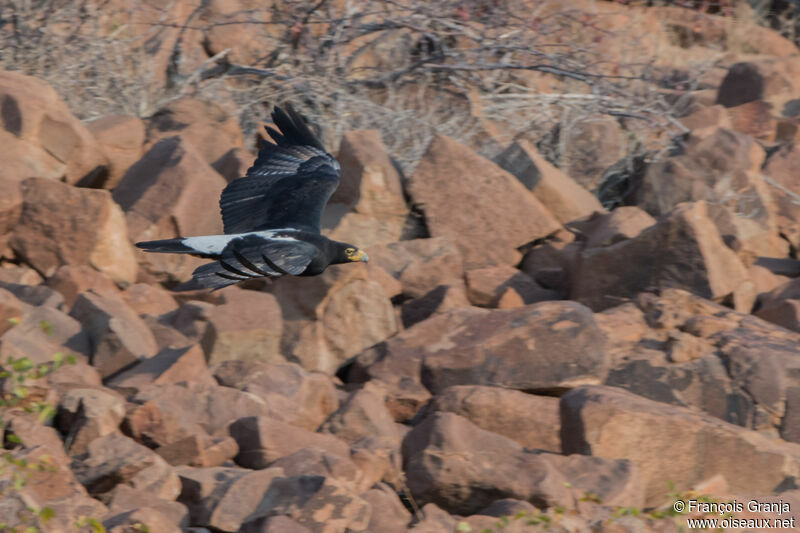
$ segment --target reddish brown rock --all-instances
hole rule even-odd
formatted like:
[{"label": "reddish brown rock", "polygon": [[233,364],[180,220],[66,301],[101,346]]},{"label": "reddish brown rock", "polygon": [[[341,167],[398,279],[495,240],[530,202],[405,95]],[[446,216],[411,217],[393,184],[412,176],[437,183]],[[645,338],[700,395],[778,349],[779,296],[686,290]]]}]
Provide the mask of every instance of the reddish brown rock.
[{"label": "reddish brown rock", "polygon": [[705,202],[679,205],[667,218],[633,238],[608,247],[588,249],[584,252],[572,292],[572,297],[596,310],[606,309],[649,288],[683,288],[703,297],[719,301],[731,297],[738,310],[749,311],[755,296],[754,287],[748,280],[747,270],[733,251],[724,244],[716,228],[709,218]]},{"label": "reddish brown rock", "polygon": [[[7,175],[19,180],[31,177],[65,178],[68,183],[76,183],[104,170],[107,163],[97,142],[89,131],[69,110],[67,106],[54,89],[41,80],[15,72],[0,71],[0,99],[3,103],[3,114],[2,129],[26,151],[38,152],[33,158],[25,157],[23,151],[16,148],[4,154],[3,160],[10,159],[13,173]],[[52,171],[41,174],[42,160],[46,160]]]},{"label": "reddish brown rock", "polygon": [[229,426],[230,435],[237,441],[240,451],[236,458],[236,463],[244,467],[258,469],[265,468],[276,460],[308,447],[317,447],[345,458],[349,457],[349,448],[345,442],[330,435],[316,433],[266,417],[249,416],[238,419]]},{"label": "reddish brown rock", "polygon": [[355,358],[343,373],[345,381],[349,383],[361,383],[377,379],[387,391],[387,406],[397,421],[410,421],[418,411],[431,397],[430,391],[421,384],[421,363],[427,347],[439,343],[443,332],[454,330],[472,320],[478,321],[484,319],[490,312],[486,310],[470,307],[455,310],[434,316],[427,320],[420,322],[389,339],[364,351]]},{"label": "reddish brown rock", "polygon": [[229,182],[244,176],[253,163],[256,159],[256,155],[243,148],[233,148],[211,164],[212,168],[225,178],[225,180]]},{"label": "reddish brown rock", "polygon": [[152,531],[157,531],[165,533],[180,533],[185,530],[181,525],[172,521],[170,517],[156,509],[146,507],[114,514],[102,520],[102,525],[108,533],[124,533],[145,527]]},{"label": "reddish brown rock", "polygon": [[213,365],[227,360],[255,360],[263,362],[277,362],[283,360],[280,350],[280,341],[282,333],[282,323],[281,310],[274,296],[268,293],[231,288],[225,293],[226,303],[211,309],[207,315],[208,325],[202,338],[201,343],[208,362]]},{"label": "reddish brown rock", "polygon": [[323,275],[310,278],[284,278],[274,285],[272,291],[280,303],[284,321],[284,333],[281,343],[286,358],[295,358],[306,370],[317,370],[332,374],[346,360],[365,349],[393,335],[398,329],[398,320],[391,302],[380,283],[369,278],[369,270],[362,264],[362,268],[329,268]]},{"label": "reddish brown rock", "polygon": [[468,317],[452,329],[441,331],[437,339],[422,350],[422,381],[429,390],[435,393],[454,385],[492,385],[524,390],[552,390],[587,381],[601,382],[607,370],[608,358],[605,335],[597,326],[590,310],[575,302],[543,302],[515,309],[493,311],[485,315]]},{"label": "reddish brown rock", "polygon": [[708,106],[698,106],[699,108],[687,116],[679,118],[680,123],[690,131],[693,137],[702,138],[713,133],[719,128],[731,129],[731,121],[725,107],[721,105],[712,105]]},{"label": "reddish brown rock", "polygon": [[155,449],[156,452],[170,464],[175,466],[182,465],[201,467],[210,467],[219,466],[235,457],[239,450],[235,440],[227,436],[214,437],[206,435],[192,435]]},{"label": "reddish brown rock", "polygon": [[179,500],[189,508],[192,526],[214,527],[217,531],[234,532],[240,531],[244,522],[252,518],[259,505],[269,493],[272,482],[276,479],[285,479],[281,470],[276,468],[256,471],[227,467],[195,468],[189,467],[181,467],[176,470],[181,480],[182,488]]},{"label": "reddish brown rock", "polygon": [[526,253],[520,266],[520,270],[531,277],[545,289],[556,291],[560,297],[565,298],[569,296],[573,279],[579,264],[580,257],[584,248],[582,243],[575,242],[573,234],[561,234],[556,238],[534,247]]},{"label": "reddish brown rock", "polygon": [[3,177],[0,180],[0,186],[4,192],[3,196],[0,199],[0,235],[4,235],[12,231],[19,221],[22,212],[23,202],[23,198],[19,183],[15,180]]},{"label": "reddish brown rock", "polygon": [[371,264],[376,264],[400,282],[402,286],[402,293],[411,298],[421,297],[440,285],[458,285],[462,278],[463,270],[463,260],[456,246],[445,238],[433,238],[429,239],[418,239],[393,243],[383,246],[375,246],[369,249]]},{"label": "reddish brown rock", "polygon": [[[544,289],[530,276],[512,267],[504,265],[471,270],[465,273],[467,288],[467,295],[472,304],[483,307],[500,307],[507,308],[520,306],[546,300],[558,299],[558,294],[554,291]],[[512,293],[517,297],[519,305],[512,305],[513,300]]]},{"label": "reddish brown rock", "polygon": [[776,152],[769,157],[763,171],[765,180],[775,208],[777,225],[781,233],[796,248],[800,247],[800,194],[800,180],[795,173],[800,161],[800,150],[795,142],[783,146]]},{"label": "reddish brown rock", "polygon": [[[201,153],[181,137],[168,137],[158,142],[137,162],[129,168],[113,192],[113,198],[125,213],[129,238],[132,242],[196,235],[211,235],[221,233],[221,220],[215,214],[219,212],[218,197],[227,182],[204,161]],[[180,254],[138,254],[137,257],[147,273],[159,279],[185,279],[201,261]]]},{"label": "reddish brown rock", "polygon": [[[796,470],[800,459],[800,446],[774,440],[688,409],[655,402],[612,387],[588,386],[572,390],[561,398],[562,442],[565,453],[591,454],[598,457],[628,459],[638,468],[646,487],[645,496],[647,505],[664,501],[669,491],[684,490],[714,474],[722,474],[729,480],[733,491],[771,491],[783,481],[788,472]],[[670,480],[675,488],[667,487],[664,480]],[[743,462],[743,454],[752,459]],[[698,441],[706,444],[698,448]]]},{"label": "reddish brown rock", "polygon": [[550,163],[539,154],[535,147],[526,141],[522,140],[513,144],[495,159],[498,165],[513,175],[530,190],[531,190],[549,212],[562,224],[591,215],[596,212],[604,211],[596,197]]},{"label": "reddish brown rock", "polygon": [[[3,499],[3,521],[9,525],[28,527],[34,522],[30,507],[39,508],[50,507],[58,518],[68,524],[76,522],[83,516],[101,516],[107,511],[103,504],[90,496],[78,480],[70,467],[70,461],[64,452],[57,432],[52,428],[42,426],[30,420],[23,421],[19,416],[9,421],[12,428],[7,428],[6,437],[12,433],[23,439],[27,444],[21,447],[7,446],[14,449],[4,451],[10,460],[25,461],[31,468],[21,472],[17,467],[5,467],[0,474],[0,481],[5,486],[13,486],[15,474],[22,474],[26,482],[18,489],[6,490]],[[39,527],[44,531],[48,526],[40,522]],[[34,438],[33,432],[39,433]]]},{"label": "reddish brown rock", "polygon": [[23,206],[20,221],[11,236],[10,244],[21,258],[46,277],[53,275],[59,266],[68,264],[92,266],[117,283],[132,283],[138,272],[133,248],[127,239],[128,228],[122,212],[107,191],[76,188],[62,183],[40,178],[30,178],[22,183]]},{"label": "reddish brown rock", "polygon": [[243,147],[243,137],[237,121],[216,102],[187,98],[180,98],[169,103],[154,114],[147,122],[147,139],[148,147],[155,145],[162,139],[178,135],[186,142],[192,145],[198,154],[210,165],[221,159],[232,149]]},{"label": "reddish brown rock", "polygon": [[764,150],[749,136],[729,130],[721,129],[701,140],[690,136],[684,153],[650,165],[636,194],[636,204],[654,216],[665,215],[681,202],[708,201],[708,214],[721,233],[729,240],[735,239],[743,252],[758,256],[781,257],[787,255],[786,243],[779,237],[777,221],[769,188],[760,171],[765,157]]},{"label": "reddish brown rock", "polygon": [[46,281],[47,286],[57,291],[63,296],[65,309],[71,309],[79,294],[91,289],[95,293],[106,296],[114,296],[119,294],[119,290],[114,282],[102,273],[86,265],[68,265],[60,266]]},{"label": "reddish brown rock", "polygon": [[121,295],[130,308],[132,309],[139,315],[149,314],[154,315],[162,315],[178,309],[179,305],[170,293],[170,292],[158,286],[149,284],[137,283],[127,288]]},{"label": "reddish brown rock", "polygon": [[254,10],[259,5],[247,0],[214,0],[203,6],[200,20],[207,24],[203,37],[206,50],[212,55],[227,52],[231,62],[246,65],[256,64],[263,59],[265,50],[269,49],[280,27],[273,22],[273,13],[269,10]]},{"label": "reddish brown rock", "polygon": [[471,268],[501,264],[516,264],[520,258],[517,248],[559,230],[559,224],[541,203],[514,177],[470,150],[446,137],[441,136],[434,139],[409,181],[409,189],[413,200],[423,206],[428,228],[434,237],[443,236],[455,243],[464,257],[465,263]]},{"label": "reddish brown rock", "polygon": [[29,285],[4,282],[0,280],[0,287],[10,292],[23,303],[35,307],[46,306],[61,310],[63,307],[64,300],[61,294],[46,286],[42,285],[33,286]]},{"label": "reddish brown rock", "polygon": [[174,348],[164,348],[154,355],[115,375],[107,381],[108,386],[128,393],[138,391],[152,384],[180,383],[185,381],[208,385],[215,385],[216,383],[208,369],[202,349],[197,344]]},{"label": "reddish brown rock", "polygon": [[786,299],[772,305],[760,309],[754,313],[757,317],[794,331],[800,332],[800,299]]},{"label": "reddish brown rock", "polygon": [[242,527],[242,533],[311,533],[311,530],[301,525],[297,522],[287,516],[279,515],[259,519],[255,521],[249,522]]},{"label": "reddish brown rock", "polygon": [[445,389],[435,397],[429,408],[435,411],[450,412],[464,417],[481,429],[513,439],[527,449],[540,449],[558,453],[561,449],[560,437],[559,402],[558,398],[527,394],[522,392],[498,387],[480,386],[455,386]]},{"label": "reddish brown rock", "polygon": [[23,302],[19,299],[11,292],[6,289],[0,288],[0,337],[14,326],[13,322],[21,318],[24,311],[28,311],[28,305]]},{"label": "reddish brown rock", "polygon": [[365,492],[362,497],[370,506],[373,509],[367,531],[379,531],[387,533],[405,533],[408,524],[411,520],[411,515],[399,499],[397,493],[385,484],[381,483],[375,487]]},{"label": "reddish brown rock", "polygon": [[454,285],[441,285],[433,289],[423,296],[403,302],[400,314],[403,326],[407,328],[436,314],[440,314],[454,309],[467,307],[471,306],[462,281]]},{"label": "reddish brown rock", "polygon": [[365,488],[374,484],[374,480],[365,480],[365,475],[354,462],[347,457],[331,453],[316,447],[302,448],[273,462],[270,468],[274,467],[282,469],[286,476],[313,475],[333,478],[354,492],[361,492],[360,488]]},{"label": "reddish brown rock", "polygon": [[656,220],[640,208],[633,206],[621,206],[609,213],[593,217],[580,228],[587,238],[586,247],[589,248],[606,246],[638,236],[644,230],[656,224]]},{"label": "reddish brown rock", "polygon": [[143,509],[155,510],[175,524],[187,528],[189,524],[189,514],[186,506],[176,501],[162,499],[152,493],[145,490],[136,489],[128,485],[119,484],[111,492],[106,495],[109,513],[120,514]]},{"label": "reddish brown rock", "polygon": [[627,140],[624,132],[617,119],[606,115],[589,115],[579,120],[571,121],[568,126],[557,130],[558,144],[564,148],[557,161],[557,166],[566,174],[587,190],[594,190],[606,169],[627,155]]},{"label": "reddish brown rock", "polygon": [[0,346],[5,357],[12,356],[16,358],[26,357],[35,363],[43,363],[52,361],[54,354],[60,352],[64,354],[74,354],[82,358],[89,358],[91,351],[90,342],[88,336],[78,321],[62,312],[50,307],[34,307],[23,313],[19,323],[4,333],[0,339]]},{"label": "reddish brown rock", "polygon": [[116,297],[101,296],[91,292],[85,292],[78,297],[69,315],[81,321],[90,339],[92,350],[91,362],[105,379],[136,362],[154,356],[157,351],[157,345],[147,325],[120,299]]},{"label": "reddish brown rock", "polygon": [[772,105],[763,101],[757,100],[728,108],[727,111],[731,121],[731,126],[733,130],[743,133],[760,140],[768,142],[774,140],[777,126],[777,120],[772,111]]},{"label": "reddish brown rock", "polygon": [[453,513],[468,514],[476,512],[497,498],[512,497],[529,501],[538,506],[560,505],[570,500],[565,478],[549,463],[537,455],[523,451],[522,446],[507,438],[480,429],[466,419],[451,413],[434,413],[410,432],[403,441],[404,468],[408,479],[408,486],[418,503],[434,503]]},{"label": "reddish brown rock", "polygon": [[370,437],[383,438],[398,445],[403,434],[384,404],[383,391],[378,387],[371,387],[368,382],[365,387],[351,394],[338,410],[331,415],[325,423],[321,426],[320,430],[333,435],[352,445],[361,438]]},{"label": "reddish brown rock", "polygon": [[765,100],[777,106],[778,109],[782,108],[785,102],[796,96],[795,76],[800,69],[800,64],[794,57],[771,57],[759,62],[740,62],[732,65],[718,88],[717,103],[729,108],[760,100]]},{"label": "reddish brown rock", "polygon": [[[264,402],[255,395],[226,387],[192,382],[183,382],[175,384],[151,385],[142,389],[133,397],[132,401],[144,407],[149,404],[142,417],[144,423],[149,416],[155,423],[148,429],[146,423],[142,426],[156,434],[174,434],[179,438],[193,434],[213,434],[225,428],[232,422],[240,418],[258,416],[264,413]],[[160,439],[156,444],[163,445],[171,443],[172,439]]]},{"label": "reddish brown rock", "polygon": [[339,402],[336,390],[330,376],[319,372],[308,372],[295,363],[282,363],[268,364],[252,361],[233,361],[224,362],[214,369],[214,376],[221,385],[236,388],[255,395],[265,401],[265,409],[269,416],[282,421],[314,432],[329,415],[337,409]]},{"label": "reddish brown rock", "polygon": [[108,389],[96,388],[73,388],[62,397],[59,403],[56,424],[65,436],[65,448],[71,455],[82,454],[88,451],[88,446],[91,441],[106,435],[118,433],[120,424],[125,414],[124,399],[119,395]]},{"label": "reddish brown rock", "polygon": [[102,180],[96,180],[91,186],[96,187],[100,186],[110,190],[116,186],[128,168],[132,165],[142,156],[145,138],[145,129],[143,121],[137,117],[125,115],[108,115],[87,123],[87,128],[98,142],[108,162],[106,173],[102,176]]},{"label": "reddish brown rock", "polygon": [[423,506],[416,521],[408,530],[409,533],[437,533],[441,531],[453,531],[457,526],[456,520],[448,513],[432,503],[428,503]]},{"label": "reddish brown rock", "polygon": [[402,240],[410,211],[405,201],[399,173],[391,160],[377,130],[346,132],[342,139],[338,156],[341,167],[340,185],[329,202],[323,222],[324,234],[332,239],[344,242],[358,242],[361,248]]},{"label": "reddish brown rock", "polygon": [[180,492],[180,481],[169,465],[153,451],[122,435],[110,434],[96,439],[89,443],[87,452],[75,458],[72,468],[77,478],[93,496],[108,492],[120,483],[130,484],[134,488],[149,491],[163,499],[174,500]]}]

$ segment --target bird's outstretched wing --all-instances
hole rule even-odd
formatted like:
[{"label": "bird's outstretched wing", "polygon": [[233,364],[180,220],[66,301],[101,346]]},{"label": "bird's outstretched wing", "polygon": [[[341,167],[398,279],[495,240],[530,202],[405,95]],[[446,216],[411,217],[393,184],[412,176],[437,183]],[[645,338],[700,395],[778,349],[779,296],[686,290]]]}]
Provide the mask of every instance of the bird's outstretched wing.
[{"label": "bird's outstretched wing", "polygon": [[300,275],[311,262],[318,251],[316,247],[306,242],[293,239],[273,239],[255,235],[248,235],[233,240],[227,245],[217,261],[200,266],[193,272],[193,280],[182,290],[202,288],[218,289],[242,281],[263,277],[279,277],[285,275]]},{"label": "bird's outstretched wing", "polygon": [[225,234],[232,234],[269,229],[293,228],[316,233],[320,233],[320,220],[325,206],[339,183],[339,164],[325,149],[305,123],[304,119],[290,106],[286,106],[286,111],[276,106],[272,114],[272,120],[281,132],[267,126],[268,133],[276,144],[265,142],[253,166],[248,169],[246,176],[233,181],[222,192],[220,202]]}]

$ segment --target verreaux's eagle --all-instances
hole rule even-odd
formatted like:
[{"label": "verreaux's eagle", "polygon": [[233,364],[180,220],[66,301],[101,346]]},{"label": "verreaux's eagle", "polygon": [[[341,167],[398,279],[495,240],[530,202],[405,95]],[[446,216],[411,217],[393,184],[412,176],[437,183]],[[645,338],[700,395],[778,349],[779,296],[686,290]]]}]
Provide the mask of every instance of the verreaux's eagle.
[{"label": "verreaux's eagle", "polygon": [[285,110],[276,106],[272,114],[273,121],[280,131],[267,127],[268,133],[276,144],[265,142],[256,160],[244,177],[232,181],[222,192],[220,202],[225,235],[200,236],[141,242],[135,245],[149,252],[184,253],[217,260],[196,268],[188,288],[204,288],[219,289],[237,282],[260,277],[277,277],[285,275],[305,276],[321,274],[330,264],[368,261],[368,255],[351,244],[334,241],[320,235],[322,212],[339,183],[340,164],[328,153],[297,112],[288,104]]}]

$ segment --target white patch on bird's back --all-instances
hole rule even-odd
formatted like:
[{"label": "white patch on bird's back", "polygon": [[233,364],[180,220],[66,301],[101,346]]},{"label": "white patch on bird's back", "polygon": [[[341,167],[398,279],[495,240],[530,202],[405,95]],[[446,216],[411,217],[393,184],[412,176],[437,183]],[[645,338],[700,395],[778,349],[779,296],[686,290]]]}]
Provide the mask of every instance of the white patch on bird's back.
[{"label": "white patch on bird's back", "polygon": [[242,233],[237,234],[186,237],[182,239],[182,244],[202,254],[221,254],[229,242],[234,239],[250,236],[256,236],[267,240],[289,242],[297,242],[297,239],[291,237],[291,233],[299,231],[291,228]]},{"label": "white patch on bird's back", "polygon": [[266,230],[241,234],[239,236],[245,237],[243,236],[254,235],[266,239],[275,241],[294,242],[298,240],[290,235],[291,233],[299,231],[291,228],[287,228],[285,229],[280,229]]},{"label": "white patch on bird's back", "polygon": [[182,239],[182,244],[200,253],[207,254],[221,254],[225,247],[233,238],[237,237],[237,235],[213,235],[211,236],[205,236],[187,237]]}]

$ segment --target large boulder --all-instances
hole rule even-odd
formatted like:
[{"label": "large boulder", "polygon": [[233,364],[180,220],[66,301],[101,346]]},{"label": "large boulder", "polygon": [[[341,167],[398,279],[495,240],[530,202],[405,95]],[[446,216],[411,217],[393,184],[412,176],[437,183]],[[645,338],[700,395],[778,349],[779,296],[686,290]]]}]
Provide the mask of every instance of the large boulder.
[{"label": "large boulder", "polygon": [[72,184],[87,180],[92,181],[96,175],[106,172],[107,161],[100,146],[88,129],[70,112],[66,104],[54,89],[41,80],[15,72],[0,71],[0,102],[2,106],[2,120],[0,124],[0,158],[4,163],[4,175],[19,180],[31,177],[62,179]]},{"label": "large boulder", "polygon": [[118,184],[124,174],[143,154],[145,138],[145,126],[140,118],[126,115],[108,115],[87,123],[87,127],[98,141],[108,161],[108,170],[92,185],[111,190]]},{"label": "large boulder", "polygon": [[452,385],[492,385],[524,390],[550,391],[589,381],[599,382],[604,378],[608,363],[605,334],[597,327],[591,310],[573,302],[543,302],[519,308],[493,311],[485,315],[470,317],[457,324],[455,328],[441,332],[438,340],[424,348],[421,373],[422,381],[434,394]]},{"label": "large boulder", "polygon": [[99,371],[102,377],[107,378],[141,360],[154,356],[158,350],[156,342],[149,328],[139,316],[118,297],[103,296],[90,292],[80,294],[73,307],[70,314],[84,326],[90,341],[92,355],[91,362]]},{"label": "large boulder", "polygon": [[788,251],[786,243],[779,237],[774,205],[761,171],[765,156],[764,150],[748,135],[720,128],[705,138],[689,137],[684,153],[664,159],[649,166],[636,193],[636,204],[654,216],[665,215],[681,202],[707,200],[709,217],[729,242],[736,240],[734,247],[754,256],[784,257]]},{"label": "large boulder", "polygon": [[730,299],[738,310],[749,312],[755,299],[754,289],[746,269],[735,253],[725,245],[716,227],[711,220],[705,202],[681,204],[670,215],[633,238],[610,246],[585,250],[573,281],[572,297],[595,310],[601,310],[618,304],[621,298],[631,298],[640,292],[654,288],[683,288],[705,298],[720,301]]},{"label": "large boulder", "polygon": [[136,279],[137,267],[134,249],[128,239],[128,226],[123,213],[107,191],[78,188],[52,180],[41,178],[30,178],[22,183],[23,204],[21,217],[10,238],[10,244],[19,256],[44,276],[49,278],[61,265],[90,265],[118,283],[132,283]]},{"label": "large boulder", "polygon": [[433,503],[453,513],[473,514],[496,499],[509,497],[529,501],[539,507],[563,505],[570,501],[567,480],[548,462],[538,455],[525,451],[521,445],[508,438],[480,429],[464,418],[451,413],[435,413],[409,432],[403,443],[404,466],[410,491],[418,503]]},{"label": "large boulder", "polygon": [[521,257],[517,248],[553,233],[559,229],[559,223],[533,194],[513,176],[490,161],[481,157],[471,150],[447,137],[439,136],[434,139],[409,180],[409,191],[413,201],[422,207],[428,229],[433,237],[446,237],[458,246],[468,267],[472,268],[501,264],[517,264]]},{"label": "large boulder", "polygon": [[340,185],[328,203],[323,220],[324,234],[337,241],[357,243],[361,248],[398,241],[404,236],[410,212],[405,200],[399,172],[392,162],[380,138],[380,133],[374,130],[346,132],[341,141],[338,159],[341,165]]},{"label": "large boulder", "polygon": [[495,159],[497,164],[512,174],[529,189],[556,218],[562,224],[600,212],[604,210],[597,198],[567,175],[554,166],[538,153],[535,147],[526,141],[522,140],[513,144]]},{"label": "large boulder", "polygon": [[186,142],[194,147],[198,155],[210,165],[214,166],[223,160],[229,151],[243,147],[243,136],[236,119],[232,116],[219,104],[215,102],[184,97],[170,102],[155,113],[147,122],[147,144],[148,148],[156,144],[162,139],[178,135]]},{"label": "large boulder", "polygon": [[562,440],[564,453],[577,453],[607,458],[626,458],[638,467],[645,485],[646,505],[657,505],[668,501],[668,492],[686,490],[695,484],[720,473],[730,482],[733,493],[769,493],[794,478],[800,466],[800,445],[777,441],[686,408],[672,406],[649,400],[614,387],[584,386],[572,390],[561,398]]}]

